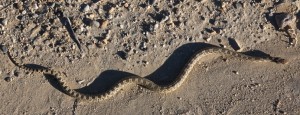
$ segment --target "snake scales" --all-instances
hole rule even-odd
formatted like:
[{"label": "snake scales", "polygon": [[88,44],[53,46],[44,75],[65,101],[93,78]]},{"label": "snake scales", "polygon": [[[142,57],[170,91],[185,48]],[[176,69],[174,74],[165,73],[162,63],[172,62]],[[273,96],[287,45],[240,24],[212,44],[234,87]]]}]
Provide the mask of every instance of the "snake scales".
[{"label": "snake scales", "polygon": [[212,54],[219,54],[223,56],[233,56],[242,60],[258,61],[261,62],[263,61],[268,62],[272,62],[280,64],[284,64],[288,62],[284,59],[277,57],[273,57],[269,56],[265,57],[256,57],[245,55],[245,54],[233,51],[223,48],[215,46],[211,46],[194,53],[194,55],[190,57],[189,61],[185,64],[185,66],[178,75],[173,82],[167,85],[159,85],[148,79],[138,76],[134,75],[125,77],[115,84],[112,88],[107,91],[103,93],[94,95],[90,94],[84,94],[77,91],[68,86],[66,81],[64,81],[65,74],[56,70],[47,68],[41,68],[37,69],[28,67],[26,65],[18,63],[12,56],[9,51],[10,50],[3,51],[7,55],[14,65],[21,69],[23,69],[29,72],[46,74],[50,74],[55,77],[54,78],[58,80],[59,83],[62,87],[66,94],[73,97],[77,99],[90,100],[103,100],[113,96],[124,86],[131,83],[136,84],[150,90],[159,92],[166,93],[173,91],[179,87],[186,79],[193,67],[198,61],[201,58],[205,55]]}]

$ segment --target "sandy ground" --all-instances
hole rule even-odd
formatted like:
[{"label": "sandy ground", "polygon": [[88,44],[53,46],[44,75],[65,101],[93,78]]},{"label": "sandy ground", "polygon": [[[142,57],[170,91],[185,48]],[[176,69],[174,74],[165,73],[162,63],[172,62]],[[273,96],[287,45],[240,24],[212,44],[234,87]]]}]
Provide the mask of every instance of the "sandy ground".
[{"label": "sandy ground", "polygon": [[[282,8],[280,12],[285,12],[298,18],[298,12],[299,2],[294,2],[287,0],[251,0],[247,1],[239,0],[168,0],[164,1],[154,0],[138,0],[134,1],[118,0],[104,1],[90,0],[55,0],[17,0],[13,1],[4,0],[0,1],[0,43],[7,46],[17,60],[25,64],[36,64],[57,69],[66,72],[71,86],[78,88],[83,92],[98,92],[106,89],[119,78],[129,73],[152,78],[158,80],[169,77],[175,77],[192,54],[207,44],[212,44],[241,52],[256,51],[288,59],[288,64],[280,64],[261,62],[242,61],[231,57],[225,61],[214,55],[204,57],[194,68],[185,83],[172,93],[162,94],[150,91],[134,85],[125,88],[112,98],[98,102],[77,101],[73,98],[61,92],[56,80],[37,74],[29,74],[13,65],[5,54],[0,53],[0,103],[0,114],[122,114],[229,114],[300,114],[300,77],[299,44],[289,45],[291,38],[286,31],[281,29],[273,16],[280,11],[275,9],[281,4],[291,4],[296,6],[296,10],[289,6]],[[297,19],[287,24],[294,25],[293,30],[298,32]],[[71,25],[68,25],[68,17]]]}]

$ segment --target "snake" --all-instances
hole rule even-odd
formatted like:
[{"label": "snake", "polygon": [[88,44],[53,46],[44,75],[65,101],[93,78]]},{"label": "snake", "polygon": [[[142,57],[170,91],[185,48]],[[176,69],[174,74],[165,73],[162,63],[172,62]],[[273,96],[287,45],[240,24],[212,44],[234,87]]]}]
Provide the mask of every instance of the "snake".
[{"label": "snake", "polygon": [[[174,91],[184,83],[188,77],[189,74],[200,59],[207,55],[212,54],[218,54],[222,56],[232,56],[239,59],[252,61],[259,62],[270,62],[280,64],[286,64],[288,61],[285,59],[278,57],[267,56],[261,57],[257,57],[244,54],[245,53],[238,52],[221,47],[216,46],[211,46],[207,47],[194,52],[192,56],[190,56],[184,67],[171,83],[163,85],[159,85],[147,78],[136,75],[124,76],[124,78],[115,83],[110,89],[102,93],[96,94],[89,94],[78,92],[77,90],[70,87],[65,80],[66,74],[62,72],[49,68],[32,68],[18,62],[16,60],[11,54],[9,50],[1,50],[7,55],[9,59],[13,64],[19,68],[29,72],[36,73],[49,74],[53,76],[59,83],[66,94],[77,99],[86,100],[104,100],[112,97],[124,87],[129,84],[134,84],[155,92],[168,93]],[[3,45],[4,49],[7,47]]]}]

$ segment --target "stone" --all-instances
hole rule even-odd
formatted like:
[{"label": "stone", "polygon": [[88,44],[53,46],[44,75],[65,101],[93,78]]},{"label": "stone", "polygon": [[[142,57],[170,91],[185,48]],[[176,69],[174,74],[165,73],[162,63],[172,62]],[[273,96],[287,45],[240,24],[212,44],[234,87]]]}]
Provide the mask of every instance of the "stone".
[{"label": "stone", "polygon": [[12,78],[10,77],[6,77],[3,79],[7,82],[11,82],[12,80]]},{"label": "stone", "polygon": [[90,6],[88,5],[83,5],[82,10],[82,12],[88,12],[90,10]]},{"label": "stone", "polygon": [[3,19],[0,19],[2,25],[6,26],[8,24],[8,20],[5,18],[1,18]]},{"label": "stone", "polygon": [[97,21],[92,21],[91,25],[95,27],[100,27],[100,23]]}]

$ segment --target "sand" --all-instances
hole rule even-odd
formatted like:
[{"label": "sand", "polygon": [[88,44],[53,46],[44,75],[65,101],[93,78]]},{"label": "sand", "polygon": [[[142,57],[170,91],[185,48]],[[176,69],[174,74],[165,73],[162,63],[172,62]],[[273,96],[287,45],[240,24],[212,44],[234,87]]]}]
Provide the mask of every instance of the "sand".
[{"label": "sand", "polygon": [[[17,61],[26,64],[35,64],[56,69],[64,72],[68,75],[67,80],[72,87],[78,88],[83,92],[91,93],[105,90],[118,79],[129,74],[133,74],[145,77],[152,77],[158,80],[175,77],[192,54],[207,44],[211,44],[240,52],[253,52],[258,56],[265,54],[284,58],[288,60],[288,64],[279,64],[268,62],[253,62],[245,60],[240,60],[233,57],[220,57],[216,55],[205,56],[194,68],[183,85],[173,92],[166,94],[157,93],[131,84],[111,98],[97,102],[88,102],[75,99],[63,93],[56,80],[39,74],[31,74],[15,66],[6,55],[1,52],[0,57],[0,103],[0,114],[72,114],[76,115],[87,114],[171,114],[193,114],[197,115],[218,114],[234,115],[239,114],[300,114],[300,75],[299,71],[300,63],[299,58],[300,44],[296,44],[298,27],[298,9],[300,5],[298,1],[293,2],[289,0],[282,1],[254,0],[247,1],[235,0],[230,1],[188,0],[171,0],[167,1],[151,0],[124,1],[116,0],[107,1],[87,0],[51,0],[21,1],[12,2],[8,0],[2,0],[0,4],[0,43],[7,46]],[[281,13],[285,13],[295,17],[284,20],[274,18]],[[278,23],[284,23],[287,28],[278,26]],[[290,34],[290,30],[294,32],[294,36]],[[66,19],[70,20],[69,27]]]}]

